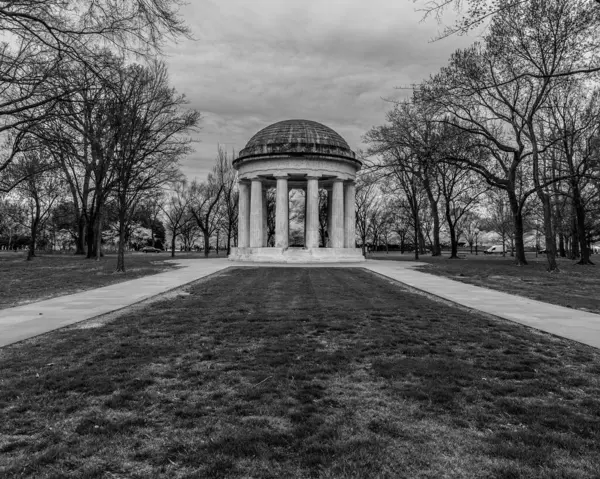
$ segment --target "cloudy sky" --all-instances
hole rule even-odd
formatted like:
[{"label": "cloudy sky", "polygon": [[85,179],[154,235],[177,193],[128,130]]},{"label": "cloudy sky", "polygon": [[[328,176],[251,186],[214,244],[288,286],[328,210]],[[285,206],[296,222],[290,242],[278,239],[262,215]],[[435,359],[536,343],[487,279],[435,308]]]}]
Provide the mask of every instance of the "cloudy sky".
[{"label": "cloudy sky", "polygon": [[195,38],[170,45],[166,50],[171,80],[176,89],[188,97],[191,107],[200,111],[203,117],[194,152],[182,164],[187,177],[204,180],[213,163],[219,145],[237,153],[257,131],[277,121],[296,118],[318,121],[334,129],[344,137],[352,149],[365,148],[360,139],[369,128],[385,122],[385,113],[392,106],[386,100],[410,95],[410,91],[396,88],[417,83],[443,66],[453,51],[472,42],[473,38],[453,38],[431,43],[440,26],[433,19],[420,23],[422,15],[409,0],[235,0],[194,0],[181,11]]}]

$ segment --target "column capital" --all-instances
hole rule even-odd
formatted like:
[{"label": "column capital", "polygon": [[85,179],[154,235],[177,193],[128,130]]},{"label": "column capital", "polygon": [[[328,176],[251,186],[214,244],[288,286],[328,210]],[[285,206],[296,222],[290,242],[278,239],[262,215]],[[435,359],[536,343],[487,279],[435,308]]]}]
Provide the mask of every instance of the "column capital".
[{"label": "column capital", "polygon": [[308,180],[316,180],[314,179],[318,180],[321,179],[321,176],[311,175],[306,175],[305,179],[306,178]]},{"label": "column capital", "polygon": [[278,180],[283,179],[288,180],[290,176],[291,175],[285,174],[276,174],[278,175],[274,175],[273,177]]}]

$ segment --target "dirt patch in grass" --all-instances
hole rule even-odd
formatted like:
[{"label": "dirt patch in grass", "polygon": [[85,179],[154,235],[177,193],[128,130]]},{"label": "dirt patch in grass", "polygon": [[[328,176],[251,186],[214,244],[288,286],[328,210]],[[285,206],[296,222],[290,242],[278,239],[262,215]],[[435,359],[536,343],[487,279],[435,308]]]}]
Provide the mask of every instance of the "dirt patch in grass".
[{"label": "dirt patch in grass", "polygon": [[229,270],[179,296],[123,316],[94,329],[64,329],[0,350],[0,474],[4,477],[266,477],[351,477],[430,478],[453,477],[594,478],[600,468],[600,359],[598,350],[505,321],[484,318],[422,297],[360,269],[293,268],[244,268]]},{"label": "dirt patch in grass", "polygon": [[[69,254],[40,254],[31,261],[25,261],[23,253],[10,253],[0,254],[0,309],[16,306],[32,302],[100,287],[170,270],[179,266],[165,261],[171,259],[168,253],[150,254],[133,253],[126,255],[126,273],[115,273],[117,259],[115,255],[106,255],[98,262]],[[188,257],[177,255],[175,259]]]},{"label": "dirt patch in grass", "polygon": [[[526,256],[529,264],[525,266],[514,265],[514,259],[510,257],[480,255],[476,256],[466,255],[462,258],[450,260],[447,256],[437,257],[425,256],[421,258],[424,266],[415,268],[420,271],[446,277],[458,281],[562,306],[600,314],[600,256],[595,255],[591,258],[598,264],[594,266],[578,266],[575,261],[559,258],[560,273],[550,273],[546,271],[547,265],[546,258],[541,255],[537,258],[531,253]],[[386,259],[404,261],[413,260],[412,255],[387,255],[377,254],[373,259]]]}]

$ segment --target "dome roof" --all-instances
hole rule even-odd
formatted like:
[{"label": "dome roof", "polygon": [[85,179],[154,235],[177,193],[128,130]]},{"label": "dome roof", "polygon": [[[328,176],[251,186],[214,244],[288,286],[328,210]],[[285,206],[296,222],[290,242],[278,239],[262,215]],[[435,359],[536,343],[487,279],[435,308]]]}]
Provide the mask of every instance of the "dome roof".
[{"label": "dome roof", "polygon": [[320,123],[313,121],[296,119],[277,122],[261,130],[252,137],[244,148],[239,153],[238,160],[251,157],[286,154],[299,155],[303,154],[333,156],[348,158],[355,160],[355,154],[341,136],[332,129]]}]

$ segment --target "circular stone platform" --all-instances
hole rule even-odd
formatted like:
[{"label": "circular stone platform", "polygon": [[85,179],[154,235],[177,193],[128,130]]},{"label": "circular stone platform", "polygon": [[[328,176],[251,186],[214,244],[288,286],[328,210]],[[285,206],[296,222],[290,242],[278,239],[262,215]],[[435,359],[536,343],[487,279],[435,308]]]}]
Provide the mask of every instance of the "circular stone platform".
[{"label": "circular stone platform", "polygon": [[[355,242],[355,176],[362,165],[344,139],[332,129],[315,121],[305,120],[286,120],[271,125],[258,132],[250,139],[233,164],[238,171],[239,183],[239,202],[238,247],[233,249],[229,259],[239,261],[280,262],[350,262],[365,261]],[[304,248],[289,248],[289,189],[303,189],[306,193],[306,210],[304,228]],[[269,188],[276,188],[275,237],[274,246],[267,247],[268,230],[267,226],[266,193]],[[326,189],[328,198],[326,230],[326,245],[320,244],[319,219],[319,189]]]}]

